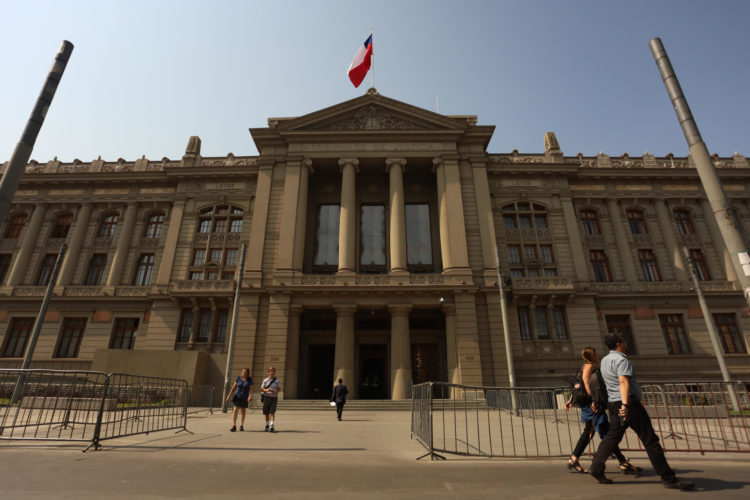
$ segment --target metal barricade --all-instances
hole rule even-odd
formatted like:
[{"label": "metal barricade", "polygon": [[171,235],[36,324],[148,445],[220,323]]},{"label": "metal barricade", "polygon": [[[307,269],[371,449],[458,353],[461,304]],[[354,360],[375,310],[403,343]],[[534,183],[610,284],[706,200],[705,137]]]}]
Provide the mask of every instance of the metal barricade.
[{"label": "metal barricade", "polygon": [[[84,452],[92,446],[98,449],[102,440],[172,429],[186,430],[188,392],[185,380],[83,371],[61,370],[23,370],[1,369],[0,374],[0,439],[23,439],[78,441],[91,442]],[[19,395],[17,402],[12,400],[14,392]]]},{"label": "metal barricade", "polygon": [[[469,456],[500,457],[545,457],[570,455],[583,429],[579,409],[565,410],[565,404],[571,395],[567,387],[507,388],[457,385],[439,382],[414,385],[412,393],[412,437],[422,444],[431,458],[443,458],[440,453]],[[643,384],[644,406],[651,416],[654,427],[666,451],[713,451],[750,452],[750,405],[746,383],[678,383]],[[642,444],[630,428],[620,446],[624,450],[643,450]],[[733,410],[733,397],[741,407]],[[589,450],[595,449],[596,444],[593,440]]]},{"label": "metal barricade", "polygon": [[204,385],[192,386],[188,388],[188,394],[187,411],[188,415],[193,415],[205,412],[213,415],[213,408],[221,408],[221,391],[214,386]]}]

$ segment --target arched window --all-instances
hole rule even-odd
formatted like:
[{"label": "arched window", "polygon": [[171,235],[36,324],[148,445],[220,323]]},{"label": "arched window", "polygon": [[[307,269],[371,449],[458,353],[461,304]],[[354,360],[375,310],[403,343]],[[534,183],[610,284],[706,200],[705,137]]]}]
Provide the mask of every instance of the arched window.
[{"label": "arched window", "polygon": [[598,215],[596,211],[591,209],[585,209],[580,211],[580,215],[584,230],[585,235],[597,235],[601,234],[601,227],[599,222]]},{"label": "arched window", "polygon": [[115,213],[101,215],[100,219],[99,224],[96,235],[97,238],[113,238],[117,224],[118,223],[119,215]]},{"label": "arched window", "polygon": [[72,221],[73,217],[71,213],[57,214],[55,217],[50,235],[50,238],[66,238],[68,234]]},{"label": "arched window", "polygon": [[27,218],[26,214],[17,214],[10,217],[9,220],[10,221],[5,231],[4,238],[9,239],[15,239],[19,238],[23,230]]},{"label": "arched window", "polygon": [[695,228],[690,211],[686,209],[675,209],[673,213],[678,230],[680,234],[684,235],[691,234],[695,234]]},{"label": "arched window", "polygon": [[509,203],[503,207],[503,224],[506,229],[520,228],[523,229],[543,229],[548,227],[546,208],[542,205],[535,203],[523,202]]},{"label": "arched window", "polygon": [[632,235],[633,234],[647,234],[648,232],[645,217],[643,211],[638,209],[631,209],[627,211],[627,215]]},{"label": "arched window", "polygon": [[147,216],[146,223],[144,229],[143,238],[159,238],[164,224],[165,217],[164,213],[159,212],[157,213],[152,213]]},{"label": "arched window", "polygon": [[224,234],[225,238],[216,238],[196,239],[192,252],[188,274],[188,280],[229,280],[234,279],[239,259],[239,235],[231,236],[242,231],[244,212],[241,208],[229,205],[217,205],[202,209],[199,213],[199,221],[195,231],[199,234],[211,233],[218,234]]}]

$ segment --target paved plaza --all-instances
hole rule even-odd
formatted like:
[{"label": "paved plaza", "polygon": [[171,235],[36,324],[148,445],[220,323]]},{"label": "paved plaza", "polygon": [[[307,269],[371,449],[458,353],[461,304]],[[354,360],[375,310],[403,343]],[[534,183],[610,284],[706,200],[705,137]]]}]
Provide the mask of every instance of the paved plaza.
[{"label": "paved plaza", "polygon": [[[750,454],[667,454],[678,475],[696,483],[696,494],[663,489],[642,452],[627,455],[646,472],[638,477],[609,472],[616,484],[600,485],[587,476],[567,473],[564,459],[499,459],[448,457],[447,461],[414,460],[425,452],[417,442],[410,439],[410,412],[344,412],[344,422],[336,421],[334,409],[329,412],[279,411],[276,434],[263,432],[263,417],[256,410],[248,414],[244,432],[230,433],[231,416],[218,413],[189,417],[188,428],[192,434],[169,431],[104,441],[102,450],[82,453],[82,443],[0,442],[1,495],[3,499],[28,498],[379,498],[450,497],[491,498],[575,498],[680,496],[698,494],[703,498],[737,498],[750,496]],[[591,459],[581,460],[586,467]]]}]

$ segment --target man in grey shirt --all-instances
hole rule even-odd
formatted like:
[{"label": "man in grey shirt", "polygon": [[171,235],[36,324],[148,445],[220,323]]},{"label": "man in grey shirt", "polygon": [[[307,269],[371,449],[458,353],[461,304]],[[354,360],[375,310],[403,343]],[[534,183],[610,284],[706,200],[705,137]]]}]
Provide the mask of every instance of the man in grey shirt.
[{"label": "man in grey shirt", "polygon": [[610,350],[609,354],[601,360],[600,369],[607,391],[610,426],[598,448],[590,468],[590,474],[601,483],[608,484],[614,483],[604,475],[605,462],[619,444],[629,426],[635,431],[645,448],[652,465],[661,478],[665,487],[677,489],[693,489],[694,483],[679,481],[667,462],[664,452],[654,431],[648,414],[642,405],[642,393],[631,364],[627,356],[627,343],[621,334],[611,333],[605,336],[605,343]]}]

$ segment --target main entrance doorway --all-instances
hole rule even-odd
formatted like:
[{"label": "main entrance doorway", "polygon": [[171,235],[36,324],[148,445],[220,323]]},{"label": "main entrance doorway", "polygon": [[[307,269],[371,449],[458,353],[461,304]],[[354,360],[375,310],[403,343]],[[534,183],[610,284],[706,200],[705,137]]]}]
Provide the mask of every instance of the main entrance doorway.
[{"label": "main entrance doorway", "polygon": [[300,399],[329,399],[332,388],[332,375],[334,368],[335,345],[331,344],[309,344],[306,350],[307,354],[306,365],[307,369],[303,371],[305,378],[301,382],[302,391],[300,391]]},{"label": "main entrance doorway", "polygon": [[387,344],[360,344],[359,349],[358,392],[360,399],[389,399],[389,386],[387,374]]}]

